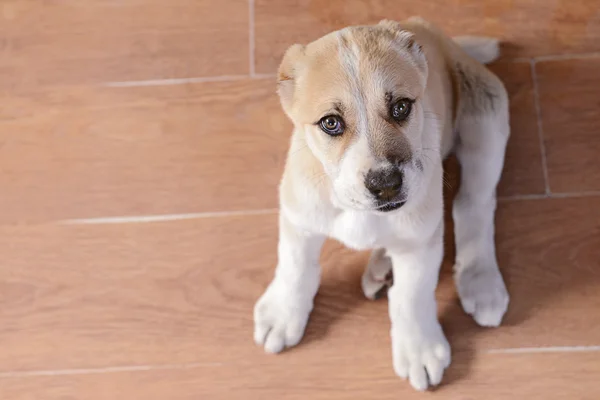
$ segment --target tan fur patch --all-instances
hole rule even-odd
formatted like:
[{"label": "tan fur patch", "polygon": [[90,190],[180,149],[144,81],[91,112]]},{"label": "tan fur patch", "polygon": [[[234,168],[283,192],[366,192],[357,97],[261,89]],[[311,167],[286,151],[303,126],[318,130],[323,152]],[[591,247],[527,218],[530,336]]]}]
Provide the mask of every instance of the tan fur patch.
[{"label": "tan fur patch", "polygon": [[[456,44],[422,20],[413,19],[401,23],[385,21],[377,25],[352,27],[329,34],[305,46],[294,45],[286,53],[278,74],[279,92],[284,109],[294,124],[296,143],[303,143],[296,152],[305,152],[305,156],[288,160],[287,171],[298,159],[303,161],[299,171],[318,171],[328,174],[333,185],[342,172],[348,176],[340,178],[357,191],[364,190],[364,183],[360,180],[369,169],[382,167],[393,161],[397,164],[413,161],[423,169],[421,156],[440,151],[445,154],[451,149],[454,136],[454,123],[462,114],[460,103],[474,109],[468,100],[477,97],[468,93],[476,82],[457,79],[456,65],[461,65],[489,82],[494,80],[486,76],[482,65],[473,65]],[[344,120],[345,130],[342,135],[331,137],[320,129],[318,120],[329,115],[338,115]],[[410,99],[414,104],[411,116],[406,121],[396,121],[391,117],[390,106],[402,98]],[[439,131],[441,135],[441,150],[431,143],[437,139],[427,139],[429,144],[424,147],[423,138]],[[488,96],[475,102],[486,107]],[[423,132],[425,125],[429,131]]]},{"label": "tan fur patch", "polygon": [[339,162],[348,148],[360,135],[368,138],[374,157],[384,159],[390,156],[410,157],[409,142],[403,137],[402,127],[389,122],[389,106],[386,102],[387,93],[392,93],[397,97],[418,98],[422,93],[424,83],[418,60],[411,59],[407,52],[412,50],[408,48],[402,51],[403,46],[414,46],[410,34],[400,35],[381,26],[348,28],[325,37],[307,46],[305,52],[307,61],[303,68],[304,73],[299,79],[293,112],[295,121],[306,126],[316,122],[337,106],[341,109],[347,130],[341,137],[329,138],[317,129],[307,128],[306,132],[332,162]]}]

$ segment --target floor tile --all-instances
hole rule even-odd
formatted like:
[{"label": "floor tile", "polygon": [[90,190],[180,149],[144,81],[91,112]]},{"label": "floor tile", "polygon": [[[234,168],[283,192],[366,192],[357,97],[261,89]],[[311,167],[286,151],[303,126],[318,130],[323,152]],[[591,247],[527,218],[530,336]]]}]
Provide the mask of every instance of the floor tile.
[{"label": "floor tile", "polygon": [[271,273],[274,260],[276,214],[225,219],[213,218],[152,224],[14,226],[0,228],[4,240],[0,245],[4,260],[0,267],[0,342],[4,345],[0,357],[0,372],[20,371],[199,362],[211,363],[241,360],[259,352],[252,342],[252,306],[262,290],[266,275]]},{"label": "floor tile", "polygon": [[[512,299],[501,328],[489,330],[479,328],[462,311],[457,303],[442,303],[441,314],[449,335],[454,341],[454,346],[468,352],[474,350],[523,347],[597,345],[600,337],[600,314],[594,311],[600,307],[600,272],[597,267],[597,261],[600,257],[600,206],[600,199],[596,197],[585,198],[503,201],[499,203],[496,219],[496,238],[498,259]],[[454,295],[453,289],[443,285],[450,277],[451,271],[446,264],[440,287],[440,298],[447,299]]]},{"label": "floor tile", "polygon": [[291,125],[281,110],[275,91],[275,83],[270,79],[260,79],[182,85],[118,88],[91,88],[38,91],[7,96],[7,107],[0,111],[0,185],[4,188],[0,203],[0,223],[131,215],[162,214],[256,209],[277,207],[277,190],[291,132]]},{"label": "floor tile", "polygon": [[546,148],[550,188],[554,192],[600,191],[600,164],[598,160],[600,153],[600,142],[598,134],[598,126],[600,122],[600,93],[597,89],[600,85],[600,77],[598,73],[600,66],[600,58],[586,58],[586,59],[544,62],[540,62],[536,64],[543,129]]},{"label": "floor tile", "polygon": [[[238,399],[418,399],[431,395],[453,400],[478,399],[600,399],[600,270],[600,195],[598,124],[599,120],[600,0],[465,0],[409,2],[405,0],[231,0],[179,0],[67,1],[4,0],[0,2],[0,249],[0,396],[1,400],[132,399],[157,400]],[[392,373],[387,300],[366,301],[359,282],[369,252],[353,252],[330,240],[322,253],[322,284],[301,345],[278,356],[268,355],[252,342],[252,307],[275,273],[277,237],[277,189],[292,128],[275,95],[274,73],[285,49],[294,42],[305,43],[338,28],[421,14],[452,34],[486,34],[503,39],[503,60],[489,67],[503,79],[511,96],[511,131],[496,218],[497,255],[512,299],[501,328],[481,329],[461,310],[452,278],[454,247],[450,201],[446,203],[446,252],[437,293],[439,318],[452,346],[453,362],[435,393],[418,393]],[[452,156],[447,162],[445,196],[449,201],[458,190],[459,167]],[[540,110],[551,190],[559,195],[546,199],[537,115]],[[67,224],[65,219],[137,216],[137,222],[106,224]],[[176,220],[179,214],[205,212],[204,218]],[[164,222],[144,222],[143,216],[166,215]],[[262,78],[250,79],[251,58],[255,68]],[[538,57],[533,82],[530,57]],[[535,84],[541,109],[536,111]]]},{"label": "floor tile", "polygon": [[[371,24],[383,19],[401,20],[414,15],[419,15],[435,23],[452,35],[471,34],[480,34],[499,37],[507,43],[505,55],[511,57],[522,57],[600,51],[600,45],[596,39],[600,34],[600,8],[597,0],[562,0],[548,1],[524,0],[516,2],[511,0],[487,0],[481,1],[455,0],[443,2],[432,0],[415,1],[403,0],[362,0],[349,3],[339,0],[288,1],[284,0],[256,0],[256,59],[258,72],[274,72],[286,48],[295,43],[307,43],[327,33],[350,25]],[[293,14],[293,24],[288,18]]]},{"label": "floor tile", "polygon": [[497,74],[503,81],[509,93],[511,136],[507,147],[504,170],[498,190],[498,196],[504,196],[534,194],[540,194],[545,192],[545,186],[541,155],[541,147],[538,128],[531,68],[529,63],[521,62],[516,63],[506,62],[500,62],[490,66],[491,70]]},{"label": "floor tile", "polygon": [[249,28],[248,5],[244,0],[230,0],[227,7],[219,7],[216,0],[174,0],[167,2],[156,0],[142,1],[136,0],[89,2],[64,1],[58,2],[40,2],[25,0],[7,0],[0,4],[0,49],[3,55],[0,59],[0,91],[15,88],[42,85],[96,83],[100,82],[192,77],[218,75],[247,74],[249,70],[248,36]]},{"label": "floor tile", "polygon": [[[264,356],[268,362],[250,362],[240,365],[202,365],[189,368],[161,369],[151,371],[121,372],[0,379],[0,391],[11,400],[59,400],[84,397],[89,400],[112,400],[116,398],[142,398],[148,400],[186,400],[204,398],[227,400],[234,398],[255,399],[275,398],[290,400],[313,399],[317,400],[369,398],[375,396],[379,399],[420,399],[428,395],[414,391],[405,381],[394,376],[384,361],[370,357],[366,350],[353,357],[351,362],[340,359],[321,358],[292,364],[290,358],[285,356]],[[447,375],[443,385],[432,394],[451,400],[482,398],[493,400],[504,400],[511,397],[532,399],[559,400],[567,398],[586,400],[596,400],[600,394],[597,377],[600,372],[600,355],[596,353],[568,353],[564,354],[527,354],[514,356],[490,355],[473,359],[468,364]]]},{"label": "floor tile", "polygon": [[[239,365],[252,362],[262,365],[282,362],[266,355],[252,343],[252,306],[272,277],[276,260],[276,214],[140,224],[15,226],[1,228],[3,262],[0,266],[0,301],[3,305],[0,317],[0,341],[5,349],[0,355],[0,372],[194,363]],[[597,234],[600,210],[592,198],[503,202],[498,213],[498,255],[513,300],[503,326],[496,330],[479,328],[461,311],[450,274],[451,260],[446,261],[438,293],[440,318],[453,347],[456,368],[490,350],[519,347],[597,345],[600,329],[598,316],[600,275],[595,269],[600,238]],[[281,358],[300,371],[316,359],[345,361],[347,354],[370,358],[381,365],[389,363],[389,325],[386,300],[366,301],[361,293],[360,279],[368,254],[349,251],[332,242],[324,249],[322,286],[302,344]],[[359,351],[355,344],[365,343]]]}]

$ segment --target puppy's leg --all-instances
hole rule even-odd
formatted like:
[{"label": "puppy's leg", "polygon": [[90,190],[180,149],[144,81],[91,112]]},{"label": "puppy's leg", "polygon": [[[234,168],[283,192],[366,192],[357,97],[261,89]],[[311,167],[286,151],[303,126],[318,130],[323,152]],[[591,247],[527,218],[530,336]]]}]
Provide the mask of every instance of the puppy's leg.
[{"label": "puppy's leg", "polygon": [[445,369],[449,366],[451,358],[450,348],[437,318],[437,309],[435,294],[443,251],[442,229],[440,228],[428,245],[422,245],[405,254],[390,253],[393,265],[394,283],[388,292],[393,362],[396,374],[404,378],[408,378],[412,386],[418,390],[425,390],[430,385],[440,384]]},{"label": "puppy's leg", "polygon": [[368,299],[375,300],[385,287],[391,286],[392,280],[392,263],[390,258],[386,253],[386,249],[380,248],[372,251],[367,267],[366,267],[362,277],[362,289],[364,294]]},{"label": "puppy's leg", "polygon": [[296,227],[281,212],[279,221],[278,264],[274,278],[254,307],[254,321],[255,325],[254,336],[255,342],[264,347],[265,351],[272,353],[281,352],[284,348],[294,346],[299,343],[303,335],[320,281],[320,270],[319,261],[320,251],[325,238],[320,235],[314,235]]},{"label": "puppy's leg", "polygon": [[487,112],[481,111],[476,115],[462,117],[459,126],[459,139],[456,154],[462,168],[461,185],[453,206],[453,215],[455,227],[456,251],[455,279],[460,299],[465,312],[473,316],[476,322],[483,326],[498,326],[507,310],[509,298],[504,282],[499,270],[495,252],[494,235],[494,217],[496,206],[496,188],[502,170],[506,145],[509,136],[508,107],[505,96],[499,96],[494,107]]}]

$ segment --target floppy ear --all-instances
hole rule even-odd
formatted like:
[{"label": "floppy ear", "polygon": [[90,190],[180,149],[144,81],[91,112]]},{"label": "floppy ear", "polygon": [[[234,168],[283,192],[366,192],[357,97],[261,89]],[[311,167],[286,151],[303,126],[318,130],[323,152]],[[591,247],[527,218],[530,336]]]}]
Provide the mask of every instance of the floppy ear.
[{"label": "floppy ear", "polygon": [[297,44],[290,47],[286,52],[280,65],[278,72],[278,92],[283,109],[289,117],[292,105],[296,82],[297,72],[298,67],[304,54],[304,46]]},{"label": "floppy ear", "polygon": [[394,34],[398,45],[405,49],[410,53],[421,68],[426,69],[427,65],[427,61],[422,47],[416,40],[415,35],[411,32],[404,30],[399,22],[388,20],[383,20],[379,22],[379,24]]}]

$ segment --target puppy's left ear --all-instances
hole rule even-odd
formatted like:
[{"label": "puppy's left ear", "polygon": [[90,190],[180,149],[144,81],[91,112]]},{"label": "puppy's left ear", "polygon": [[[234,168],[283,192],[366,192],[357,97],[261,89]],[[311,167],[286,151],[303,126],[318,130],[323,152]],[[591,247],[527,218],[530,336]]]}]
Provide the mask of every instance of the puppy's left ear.
[{"label": "puppy's left ear", "polygon": [[417,41],[413,33],[403,29],[401,24],[398,22],[390,20],[382,20],[378,24],[394,34],[398,45],[402,48],[408,51],[422,69],[427,69],[427,60],[423,48]]},{"label": "puppy's left ear", "polygon": [[290,47],[286,52],[280,65],[278,72],[278,92],[283,109],[289,117],[292,106],[297,76],[297,72],[303,57],[305,48],[302,45],[296,44]]}]

